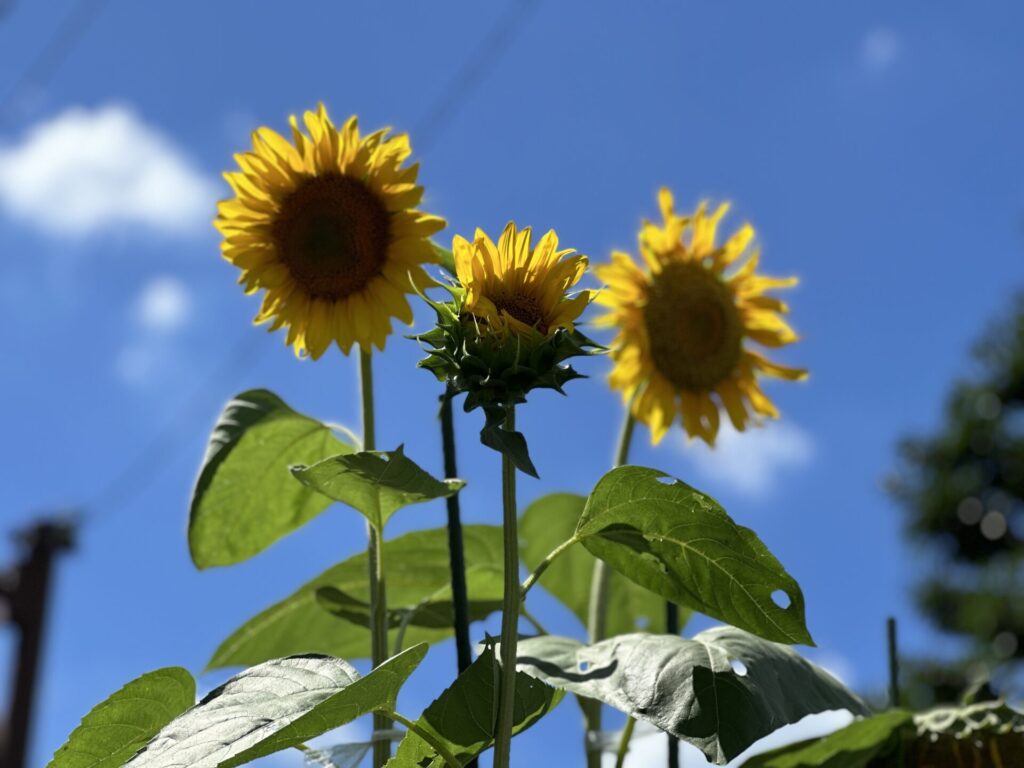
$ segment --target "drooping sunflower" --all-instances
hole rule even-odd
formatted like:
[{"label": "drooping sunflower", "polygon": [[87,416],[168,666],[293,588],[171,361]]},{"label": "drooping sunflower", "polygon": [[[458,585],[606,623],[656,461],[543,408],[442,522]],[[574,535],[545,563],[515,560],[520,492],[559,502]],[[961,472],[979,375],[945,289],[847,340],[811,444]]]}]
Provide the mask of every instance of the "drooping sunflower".
[{"label": "drooping sunflower", "polygon": [[664,224],[644,223],[639,234],[639,250],[647,269],[641,268],[628,253],[613,252],[611,262],[594,270],[607,287],[595,300],[610,310],[597,324],[619,328],[611,352],[615,364],[608,380],[631,405],[633,416],[650,426],[653,442],[658,443],[679,415],[686,433],[713,445],[719,429],[719,406],[723,407],[738,432],[758,417],[778,418],[778,410],[758,385],[760,375],[792,380],[806,379],[807,371],[776,364],[746,345],[747,340],[773,349],[793,343],[799,338],[781,316],[789,312],[786,304],[765,292],[796,285],[797,278],[776,279],[757,274],[759,250],[751,247],[755,230],[746,223],[721,245],[716,245],[716,230],[729,205],[722,204],[711,214],[703,202],[692,216],[677,215],[671,191],[662,188],[658,197]]},{"label": "drooping sunflower", "polygon": [[569,249],[559,251],[557,234],[551,229],[531,248],[532,230],[529,226],[518,231],[514,223],[508,222],[496,245],[484,231],[477,229],[472,243],[457,235],[453,238],[453,252],[457,276],[466,293],[462,308],[497,335],[538,333],[548,337],[561,327],[570,331],[590,300],[589,291],[583,290],[571,296],[566,293],[580,280],[588,265],[588,258]]},{"label": "drooping sunflower", "polygon": [[287,327],[286,343],[299,355],[321,356],[333,341],[347,355],[354,343],[369,351],[371,344],[383,350],[394,317],[411,324],[413,315],[405,294],[433,284],[421,266],[437,259],[428,237],[445,227],[444,219],[415,210],[424,191],[417,183],[418,165],[403,165],[412,152],[407,134],[389,135],[387,128],[361,137],[354,115],[338,130],[321,104],[316,112],[305,112],[303,133],[295,116],[290,117],[293,143],[265,126],[253,133],[253,151],[234,156],[241,170],[224,174],[236,197],[219,203],[215,225],[223,235],[222,256],[241,270],[240,282],[248,293],[266,291],[255,324],[271,322],[270,330]]}]

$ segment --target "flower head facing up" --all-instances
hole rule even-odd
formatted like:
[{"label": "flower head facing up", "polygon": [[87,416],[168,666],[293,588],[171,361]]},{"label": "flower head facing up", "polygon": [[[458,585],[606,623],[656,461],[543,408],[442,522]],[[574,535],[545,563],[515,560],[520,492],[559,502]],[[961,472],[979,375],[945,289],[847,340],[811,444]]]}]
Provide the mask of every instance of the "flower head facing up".
[{"label": "flower head facing up", "polygon": [[611,353],[615,363],[609,382],[631,405],[633,415],[651,428],[653,442],[658,443],[679,415],[687,434],[713,445],[719,428],[719,402],[739,432],[758,416],[777,418],[779,412],[759,387],[760,374],[798,381],[806,377],[806,371],[775,364],[744,344],[747,339],[768,347],[782,347],[798,339],[782,317],[789,307],[765,291],[796,285],[796,278],[776,279],[756,274],[760,252],[749,248],[755,233],[747,223],[720,245],[716,244],[716,228],[729,207],[721,204],[711,215],[703,203],[691,217],[675,214],[672,194],[664,188],[659,197],[664,224],[644,223],[639,236],[639,250],[647,269],[641,269],[627,253],[614,252],[611,263],[594,269],[608,287],[595,300],[610,309],[597,323],[619,328]]},{"label": "flower head facing up", "polygon": [[429,348],[428,355],[420,364],[448,383],[451,394],[466,394],[465,411],[483,407],[487,420],[481,435],[485,444],[510,455],[521,470],[536,475],[521,435],[505,432],[501,426],[510,406],[524,402],[529,390],[547,387],[561,392],[564,384],[581,375],[563,362],[574,356],[591,354],[597,346],[574,326],[590,300],[589,290],[569,294],[587,269],[588,259],[570,250],[559,250],[557,236],[551,230],[533,248],[531,228],[518,229],[510,222],[496,244],[479,229],[472,242],[458,236],[454,237],[451,270],[458,280],[447,287],[453,300],[443,303],[428,301],[437,313],[437,327],[416,337]]},{"label": "flower head facing up", "polygon": [[253,151],[235,156],[240,170],[224,174],[236,196],[220,203],[216,226],[223,236],[222,254],[239,269],[246,292],[266,291],[256,323],[271,323],[271,330],[288,327],[287,342],[299,354],[319,358],[333,342],[347,355],[353,344],[383,348],[394,317],[411,324],[412,313],[405,294],[432,284],[421,265],[437,260],[429,237],[444,227],[444,220],[415,210],[424,190],[417,183],[418,165],[403,166],[411,152],[408,137],[383,130],[361,137],[355,116],[336,129],[322,104],[317,111],[304,113],[305,133],[291,117],[292,143],[266,127],[253,134]]},{"label": "flower head facing up", "polygon": [[547,232],[533,249],[531,227],[518,230],[511,221],[505,228],[496,245],[484,231],[477,229],[473,242],[456,235],[453,241],[453,254],[458,280],[465,289],[462,311],[471,315],[496,334],[530,335],[536,332],[547,337],[560,328],[572,331],[574,322],[589,304],[589,292],[584,290],[571,297],[566,292],[579,282],[588,265],[588,258],[569,249],[558,251],[558,238],[553,230]]}]

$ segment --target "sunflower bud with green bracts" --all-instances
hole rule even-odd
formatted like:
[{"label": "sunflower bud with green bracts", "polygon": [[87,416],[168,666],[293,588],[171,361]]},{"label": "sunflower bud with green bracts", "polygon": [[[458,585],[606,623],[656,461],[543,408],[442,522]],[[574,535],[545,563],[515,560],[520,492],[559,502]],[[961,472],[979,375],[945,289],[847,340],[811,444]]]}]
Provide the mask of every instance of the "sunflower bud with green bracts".
[{"label": "sunflower bud with green bracts", "polygon": [[496,244],[480,229],[471,242],[457,235],[453,241],[453,255],[457,283],[447,286],[453,301],[442,303],[428,301],[438,315],[436,328],[415,338],[428,346],[429,356],[419,364],[452,386],[453,393],[466,393],[465,411],[481,407],[486,413],[486,425],[480,436],[484,444],[510,456],[520,470],[536,476],[523,436],[502,428],[507,409],[524,401],[532,389],[549,388],[564,394],[563,387],[570,380],[583,377],[564,361],[576,356],[587,355],[604,350],[574,327],[591,298],[588,290],[568,294],[587,269],[588,258],[571,250],[558,250],[558,238],[551,230],[532,248],[530,227],[519,230],[510,222]]}]

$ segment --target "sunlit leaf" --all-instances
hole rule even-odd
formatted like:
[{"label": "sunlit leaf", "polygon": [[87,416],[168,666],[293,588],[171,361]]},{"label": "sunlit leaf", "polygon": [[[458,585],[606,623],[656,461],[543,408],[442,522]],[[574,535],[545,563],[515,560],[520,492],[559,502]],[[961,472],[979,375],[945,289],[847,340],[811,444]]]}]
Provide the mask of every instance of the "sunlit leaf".
[{"label": "sunlit leaf", "polygon": [[419,645],[389,659],[363,677],[347,662],[331,657],[309,655],[273,660],[246,670],[212,692],[196,705],[162,729],[128,765],[132,768],[230,768],[296,745],[371,712],[392,712],[401,686],[426,655],[426,645]]},{"label": "sunlit leaf", "polygon": [[68,740],[55,754],[47,768],[119,768],[165,726],[195,703],[195,683],[189,672],[182,668],[170,667],[147,673],[129,683],[92,709],[71,734]]},{"label": "sunlit leaf", "polygon": [[297,463],[313,463],[331,455],[351,452],[353,448],[338,439],[328,426],[295,411],[276,395],[266,390],[251,390],[240,394],[227,404],[212,434],[192,498],[188,534],[190,552],[195,565],[200,568],[234,564],[248,559],[324,511],[331,500],[295,482],[288,467]]},{"label": "sunlit leaf", "polygon": [[734,627],[720,627],[697,634],[693,639],[640,633],[623,635],[588,646],[566,637],[544,636],[519,641],[518,669],[549,684],[597,700],[667,731],[699,748],[711,761],[721,764],[739,755],[754,742],[782,726],[824,710],[847,709],[859,715],[868,711],[861,700],[833,677],[785,645],[769,642]]},{"label": "sunlit leaf", "polygon": [[[540,498],[529,505],[520,518],[519,540],[522,559],[529,569],[533,569],[559,545],[573,537],[587,498],[575,494],[555,493]],[[606,636],[642,631],[661,633],[665,632],[665,600],[611,569],[608,575]],[[558,556],[544,573],[538,583],[564,604],[587,626],[593,569],[596,559],[578,542]],[[686,622],[690,611],[681,607],[681,625]]]},{"label": "sunlit leaf", "polygon": [[665,598],[774,641],[813,644],[804,620],[804,598],[798,585],[752,530],[736,525],[715,500],[705,494],[654,469],[626,466],[607,472],[590,495],[575,534],[585,547],[631,580]]}]

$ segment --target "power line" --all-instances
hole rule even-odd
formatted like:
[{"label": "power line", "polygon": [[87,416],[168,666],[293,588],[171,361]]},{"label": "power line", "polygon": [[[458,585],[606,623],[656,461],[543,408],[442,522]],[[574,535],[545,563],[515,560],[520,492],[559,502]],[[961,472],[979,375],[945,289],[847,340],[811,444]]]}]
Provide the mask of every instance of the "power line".
[{"label": "power line", "polygon": [[[237,366],[244,370],[256,360],[254,353],[266,343],[263,335],[247,331],[235,346],[235,352],[212,371],[140,451],[115,475],[104,485],[87,507],[93,519],[97,519],[147,488],[176,447],[174,439],[182,423],[193,421],[204,413],[209,403],[209,393]],[[447,129],[458,110],[470,94],[484,82],[499,60],[510,48],[519,30],[539,6],[539,0],[511,0],[505,11],[453,75],[418,121],[413,132],[421,155],[424,145],[430,147]]]},{"label": "power line", "polygon": [[477,45],[456,71],[446,87],[437,95],[432,104],[414,125],[413,133],[418,154],[426,154],[466,102],[466,97],[483,83],[510,48],[527,21],[539,7],[539,0],[512,0],[502,15],[480,40]]},{"label": "power line", "polygon": [[191,423],[204,415],[210,403],[210,392],[234,370],[245,371],[258,359],[255,353],[266,348],[264,335],[248,330],[233,347],[234,351],[209,373],[150,439],[95,495],[92,502],[85,507],[91,519],[96,520],[148,487],[158,474],[160,468],[168,463],[168,457],[179,445],[175,445],[175,438],[183,423]]},{"label": "power line", "polygon": [[0,105],[0,126],[12,123],[17,110],[28,94],[39,90],[52,78],[84,35],[98,15],[106,0],[79,0],[55,30],[52,36],[40,51],[6,95]]}]

